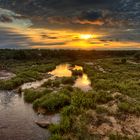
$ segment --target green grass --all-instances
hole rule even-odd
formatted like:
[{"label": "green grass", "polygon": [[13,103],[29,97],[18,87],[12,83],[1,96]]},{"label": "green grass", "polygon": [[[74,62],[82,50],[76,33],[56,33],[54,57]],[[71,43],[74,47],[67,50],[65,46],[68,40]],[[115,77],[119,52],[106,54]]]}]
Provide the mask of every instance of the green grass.
[{"label": "green grass", "polygon": [[36,91],[32,89],[26,89],[28,90],[24,90],[24,99],[26,102],[31,103],[35,101],[35,100],[40,98],[45,95],[51,92],[50,90],[46,89],[43,91]]},{"label": "green grass", "polygon": [[82,76],[83,75],[83,71],[81,70],[72,70],[72,75],[75,76]]},{"label": "green grass", "polygon": [[70,84],[70,85],[74,84],[75,80],[75,77],[64,77],[61,79],[61,83],[64,84]]},{"label": "green grass", "polygon": [[120,103],[119,104],[118,106],[120,111],[126,113],[135,114],[139,116],[140,114],[140,104],[132,102],[130,103],[125,101]]},{"label": "green grass", "polygon": [[[139,116],[140,114],[140,79],[139,81],[140,73],[140,65],[134,65],[129,63],[129,59],[126,55],[125,57],[119,57],[100,59],[95,60],[90,57],[76,60],[71,62],[74,66],[77,62],[81,65],[82,64],[84,71],[88,76],[91,81],[92,91],[85,93],[80,90],[72,88],[72,84],[74,83],[75,77],[84,74],[80,71],[73,71],[73,77],[67,78],[68,77],[60,78],[53,80],[49,80],[42,86],[45,88],[51,88],[57,90],[60,86],[60,84],[64,84],[63,90],[59,90],[55,93],[48,91],[43,91],[39,92],[34,90],[26,90],[24,97],[25,101],[33,103],[33,107],[36,109],[40,107],[45,109],[50,113],[60,112],[61,116],[60,124],[55,125],[51,125],[49,129],[52,135],[50,139],[53,140],[90,140],[100,140],[103,138],[99,135],[90,134],[87,128],[91,123],[95,125],[100,125],[108,120],[103,119],[105,115],[111,115],[113,114],[108,114],[108,110],[101,105],[107,104],[111,101],[115,101],[118,106],[118,111],[114,116],[119,114]],[[17,63],[9,62],[9,71],[10,69],[17,74],[17,76],[7,81],[0,81],[0,89],[13,89],[17,87],[26,82],[33,81],[37,79],[42,79],[47,71],[51,71],[55,67],[56,63],[52,60],[48,60],[52,62],[50,63],[46,59],[44,62],[29,62]],[[110,140],[139,140],[139,136],[138,138],[129,139],[125,136],[121,136],[120,134],[110,134],[109,136]],[[121,97],[112,97],[112,93],[119,92],[122,94]],[[96,112],[98,116],[98,120],[94,120],[92,113]],[[106,74],[98,70],[98,66],[102,67],[106,72]],[[85,62],[93,62],[93,66],[85,64]],[[124,97],[131,98],[128,100]],[[91,114],[87,114],[90,110]],[[47,61],[47,64],[43,63]],[[59,63],[62,62],[58,60]]]},{"label": "green grass", "polygon": [[34,100],[33,106],[35,109],[39,107],[46,109],[48,112],[53,112],[57,111],[63,107],[69,104],[70,104],[70,100],[69,96],[64,93],[59,93],[55,94],[49,93],[51,94],[48,94],[44,96],[39,99],[38,98],[35,102]]}]

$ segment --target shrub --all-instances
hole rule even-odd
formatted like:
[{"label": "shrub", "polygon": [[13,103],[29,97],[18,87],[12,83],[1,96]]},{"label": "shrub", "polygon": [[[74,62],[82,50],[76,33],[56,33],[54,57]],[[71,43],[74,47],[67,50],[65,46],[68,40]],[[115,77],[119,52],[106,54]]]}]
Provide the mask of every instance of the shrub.
[{"label": "shrub", "polygon": [[106,103],[112,100],[113,98],[109,93],[101,91],[102,92],[97,93],[94,99],[95,102],[100,103]]},{"label": "shrub", "polygon": [[59,87],[60,83],[60,82],[61,81],[57,80],[54,81],[50,79],[41,86],[46,87]]},{"label": "shrub", "polygon": [[72,86],[68,85],[64,88],[67,88],[65,89],[71,92],[74,90]]},{"label": "shrub", "polygon": [[37,72],[29,70],[29,71],[22,72],[18,74],[17,75],[17,76],[12,78],[12,79],[4,81],[0,81],[0,89],[9,90],[15,89],[16,88],[24,83],[32,81],[36,80],[34,79],[39,79],[37,80],[41,79],[42,75]]},{"label": "shrub", "polygon": [[55,87],[59,87],[60,85],[60,81],[58,80],[56,80],[52,82],[52,86]]},{"label": "shrub", "polygon": [[48,87],[52,86],[52,80],[50,78],[49,80],[45,82],[42,86],[43,87]]},{"label": "shrub", "polygon": [[62,111],[61,112],[62,115],[64,116],[68,116],[76,114],[78,114],[80,110],[81,109],[72,105],[68,106],[63,107]]},{"label": "shrub", "polygon": [[72,105],[81,108],[79,107],[87,108],[91,108],[95,107],[94,100],[94,94],[89,92],[87,93],[81,92],[83,91],[80,91],[73,93],[72,97],[71,102]]},{"label": "shrub", "polygon": [[53,71],[51,70],[55,69],[55,64],[53,62],[52,64],[48,64],[36,65],[31,68],[35,71],[36,71],[44,73],[46,72]]},{"label": "shrub", "polygon": [[63,140],[62,136],[58,134],[53,134],[49,140]]},{"label": "shrub", "polygon": [[81,70],[72,70],[72,75],[75,76],[82,76],[83,75],[83,71]]},{"label": "shrub", "polygon": [[136,103],[122,102],[118,105],[120,111],[127,113],[136,114],[136,115],[140,115],[140,105]]},{"label": "shrub", "polygon": [[61,130],[60,125],[61,124],[51,124],[49,127],[49,131],[54,134],[59,134]]},{"label": "shrub", "polygon": [[62,132],[66,132],[70,131],[71,127],[71,118],[68,116],[63,116],[60,123],[60,127]]},{"label": "shrub", "polygon": [[66,95],[62,93],[58,93],[56,94],[49,94],[44,96],[38,100],[35,101],[33,105],[34,108],[41,107],[47,109],[48,111],[53,112],[58,110],[62,108],[62,107],[70,104],[70,100],[69,96]]},{"label": "shrub", "polygon": [[24,91],[24,100],[27,102],[31,103],[37,99],[42,97],[45,93],[43,92],[37,92],[33,90],[28,90],[30,89]]},{"label": "shrub", "polygon": [[63,85],[64,84],[74,84],[75,80],[75,78],[73,77],[63,77],[61,81]]}]

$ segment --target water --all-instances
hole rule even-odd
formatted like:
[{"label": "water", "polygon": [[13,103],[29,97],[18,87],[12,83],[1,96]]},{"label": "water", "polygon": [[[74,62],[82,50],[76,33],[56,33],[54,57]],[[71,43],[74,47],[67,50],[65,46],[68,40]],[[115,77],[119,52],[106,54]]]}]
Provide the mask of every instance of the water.
[{"label": "water", "polygon": [[[62,65],[58,65],[55,70],[54,70],[51,72],[49,73],[57,77],[71,77],[72,75],[72,71],[70,70],[82,70],[83,72],[83,67],[81,66],[76,65],[73,67],[72,67],[68,64],[60,64]],[[78,88],[85,92],[90,90],[92,89],[91,86],[91,82],[87,75],[87,74],[84,73],[82,76],[78,76],[78,78],[76,80],[74,85],[73,86]]]},{"label": "water", "polygon": [[75,87],[82,89],[81,90],[86,92],[92,89],[91,86],[91,82],[88,77],[87,74],[83,74],[83,75],[78,77],[78,79],[76,79],[74,86]]},{"label": "water", "polygon": [[[46,79],[44,79],[40,81],[31,82],[23,84],[21,87],[23,89],[28,89],[33,88],[35,89],[39,87],[45,83],[49,79],[55,80],[55,77],[71,77],[72,75],[72,70],[82,70],[83,72],[83,67],[76,65],[73,67],[72,68],[70,64],[61,64],[55,67],[57,68],[47,74],[51,74],[52,76]],[[84,73],[82,76],[78,76],[78,78],[76,80],[74,85],[72,86],[75,87],[76,87],[80,89],[85,92],[90,90],[92,89],[91,86],[91,82],[87,75],[87,74]]]},{"label": "water", "polygon": [[0,140],[47,140],[50,135],[48,131],[45,129],[43,129],[36,125],[35,122],[37,120],[44,119],[48,116],[40,116],[35,113],[32,108],[31,105],[25,103],[21,97],[13,92],[5,91],[0,91]]},{"label": "water", "polygon": [[48,73],[54,75],[56,77],[71,77],[72,75],[72,71],[70,69],[70,65],[68,64],[60,64],[62,65],[58,65],[55,70],[54,70]]}]

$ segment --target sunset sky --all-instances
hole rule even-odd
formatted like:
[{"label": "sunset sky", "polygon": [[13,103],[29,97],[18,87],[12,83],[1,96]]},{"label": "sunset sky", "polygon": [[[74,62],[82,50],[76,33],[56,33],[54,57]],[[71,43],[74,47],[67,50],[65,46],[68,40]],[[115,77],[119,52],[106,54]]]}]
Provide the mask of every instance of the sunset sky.
[{"label": "sunset sky", "polygon": [[49,49],[97,49],[101,50],[108,49],[140,49],[140,0],[0,0],[0,48],[7,48],[26,49],[30,48]]}]

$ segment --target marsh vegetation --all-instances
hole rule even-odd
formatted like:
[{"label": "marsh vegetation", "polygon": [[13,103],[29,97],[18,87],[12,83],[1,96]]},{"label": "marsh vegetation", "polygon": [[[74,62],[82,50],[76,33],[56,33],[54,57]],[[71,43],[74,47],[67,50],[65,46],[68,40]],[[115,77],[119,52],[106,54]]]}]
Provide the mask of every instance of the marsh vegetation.
[{"label": "marsh vegetation", "polygon": [[[46,115],[51,114],[59,113],[61,117],[59,124],[50,124],[48,129],[51,133],[51,140],[99,140],[109,139],[110,140],[140,140],[140,65],[139,52],[137,51],[95,51],[57,51],[33,50],[30,52],[32,56],[28,54],[29,52],[25,50],[23,51],[19,51],[20,55],[15,55],[15,51],[4,50],[6,51],[0,51],[1,55],[1,70],[6,70],[15,74],[15,76],[10,78],[11,79],[0,80],[0,89],[7,90],[13,90],[22,87],[25,83],[32,84],[27,88],[23,88],[19,89],[24,93],[24,98],[25,102],[32,104],[34,109],[38,114],[42,113]],[[37,86],[30,86],[36,81],[42,81],[43,79],[47,79]]]}]

